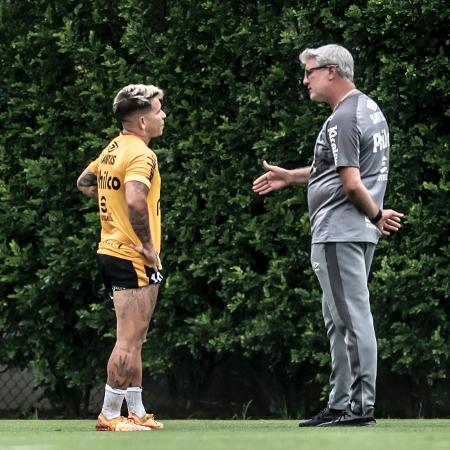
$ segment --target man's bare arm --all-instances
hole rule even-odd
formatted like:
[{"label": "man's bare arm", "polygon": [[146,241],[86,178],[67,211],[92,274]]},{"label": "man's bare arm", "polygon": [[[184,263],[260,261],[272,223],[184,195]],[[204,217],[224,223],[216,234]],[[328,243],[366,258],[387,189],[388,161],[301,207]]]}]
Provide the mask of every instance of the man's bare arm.
[{"label": "man's bare arm", "polygon": [[98,198],[98,193],[97,178],[95,174],[91,171],[88,166],[80,175],[77,181],[77,186],[80,191],[87,196],[93,198]]},{"label": "man's bare arm", "polygon": [[144,183],[137,181],[130,181],[125,184],[125,193],[130,223],[135,233],[141,242],[143,247],[132,245],[133,248],[146,257],[148,264],[156,270],[158,270],[158,257],[152,241],[152,239],[149,222],[147,198],[149,189]]},{"label": "man's bare arm", "polygon": [[266,173],[257,178],[253,183],[253,191],[261,195],[265,195],[269,193],[286,187],[293,184],[300,185],[305,185],[309,182],[310,167],[306,167],[289,170],[276,166],[268,164],[266,161],[263,161],[263,166]]},{"label": "man's bare arm", "polygon": [[131,225],[137,236],[143,245],[151,242],[147,201],[147,197],[149,189],[144,183],[137,181],[131,181],[126,183],[125,187],[126,193],[126,199],[128,207],[128,214]]}]

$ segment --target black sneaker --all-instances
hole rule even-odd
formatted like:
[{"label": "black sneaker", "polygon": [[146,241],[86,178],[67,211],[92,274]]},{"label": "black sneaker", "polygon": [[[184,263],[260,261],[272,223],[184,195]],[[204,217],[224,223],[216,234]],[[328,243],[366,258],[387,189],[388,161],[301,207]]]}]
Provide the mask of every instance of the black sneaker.
[{"label": "black sneaker", "polygon": [[342,426],[372,426],[376,424],[376,421],[374,417],[374,410],[372,409],[364,414],[359,414],[352,412],[349,407],[346,411],[341,412],[340,416],[333,419],[327,422],[323,422],[317,426],[323,427]]},{"label": "black sneaker", "polygon": [[341,416],[345,411],[333,409],[326,407],[326,408],[310,419],[303,421],[299,423],[299,427],[311,427],[318,426],[321,424],[329,422]]}]

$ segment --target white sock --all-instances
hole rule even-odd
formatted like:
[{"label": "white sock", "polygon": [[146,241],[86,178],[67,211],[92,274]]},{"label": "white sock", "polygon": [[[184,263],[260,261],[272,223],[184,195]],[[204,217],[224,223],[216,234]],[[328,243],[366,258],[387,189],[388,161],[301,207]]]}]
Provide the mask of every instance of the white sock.
[{"label": "white sock", "polygon": [[143,405],[142,398],[142,387],[129,387],[126,392],[125,396],[129,413],[132,413],[136,415],[141,418],[146,415],[146,411]]},{"label": "white sock", "polygon": [[122,404],[126,394],[126,390],[114,389],[106,384],[105,387],[105,394],[104,401],[102,409],[102,414],[109,420],[120,416]]}]

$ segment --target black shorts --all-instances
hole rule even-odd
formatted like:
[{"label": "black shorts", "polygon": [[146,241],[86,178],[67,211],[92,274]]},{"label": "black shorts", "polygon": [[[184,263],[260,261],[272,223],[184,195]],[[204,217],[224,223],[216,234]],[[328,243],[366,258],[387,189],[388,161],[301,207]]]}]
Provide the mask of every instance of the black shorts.
[{"label": "black shorts", "polygon": [[114,291],[118,290],[133,289],[146,286],[152,284],[161,284],[163,277],[161,273],[145,265],[141,262],[137,263],[129,260],[102,254],[97,254],[100,273],[103,279],[106,289]]}]

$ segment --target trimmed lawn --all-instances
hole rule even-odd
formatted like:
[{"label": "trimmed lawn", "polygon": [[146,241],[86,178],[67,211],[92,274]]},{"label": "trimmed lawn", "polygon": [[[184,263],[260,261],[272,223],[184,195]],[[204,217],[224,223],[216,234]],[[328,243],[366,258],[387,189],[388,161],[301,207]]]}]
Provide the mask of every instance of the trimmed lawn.
[{"label": "trimmed lawn", "polygon": [[450,449],[450,420],[410,420],[380,419],[375,427],[316,428],[304,429],[298,428],[298,421],[284,420],[164,420],[165,430],[148,432],[120,433],[95,432],[95,420],[0,420],[0,450],[73,450],[77,449],[108,450],[210,450],[215,449],[222,450],[317,450],[429,450]]}]

